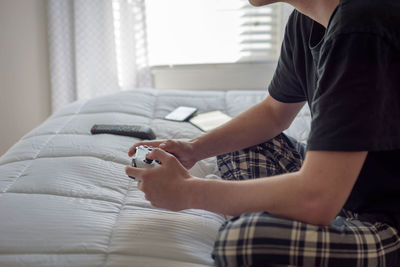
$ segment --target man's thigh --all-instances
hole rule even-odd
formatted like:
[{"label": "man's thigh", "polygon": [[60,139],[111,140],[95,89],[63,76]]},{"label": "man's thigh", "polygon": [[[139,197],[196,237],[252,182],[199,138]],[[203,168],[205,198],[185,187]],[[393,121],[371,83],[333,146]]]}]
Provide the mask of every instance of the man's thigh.
[{"label": "man's thigh", "polygon": [[221,228],[214,246],[213,257],[218,266],[400,266],[399,256],[400,250],[399,237],[395,229],[386,224],[380,223],[372,223],[360,220],[355,216],[339,217],[329,226],[317,226],[274,216],[264,213],[249,213],[228,220]]},{"label": "man's thigh", "polygon": [[276,175],[284,173],[296,171],[300,169],[304,158],[304,144],[298,142],[294,139],[289,137],[282,133],[267,142],[241,150],[217,156],[217,161],[220,172],[223,179],[232,180],[238,180],[251,179]]}]

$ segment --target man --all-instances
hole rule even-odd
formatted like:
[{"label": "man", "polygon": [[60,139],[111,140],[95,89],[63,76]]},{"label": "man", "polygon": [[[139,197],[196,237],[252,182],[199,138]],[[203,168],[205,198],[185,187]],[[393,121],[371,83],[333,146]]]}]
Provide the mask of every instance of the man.
[{"label": "man", "polygon": [[[400,169],[396,166],[400,153],[400,4],[392,0],[297,0],[286,0],[296,8],[287,24],[281,55],[274,77],[269,87],[269,96],[221,127],[188,142],[170,140],[145,143],[158,148],[147,157],[161,161],[162,167],[146,170],[126,167],[127,175],[140,178],[139,187],[153,205],[172,210],[197,208],[235,216],[221,227],[213,252],[217,265],[235,266],[280,265],[305,266],[400,266],[400,239],[398,233],[400,225]],[[281,134],[291,123],[306,101],[311,108],[312,122],[304,161],[291,139]],[[224,180],[206,180],[190,176],[187,171],[196,161],[219,154],[218,163]],[[253,5],[258,6],[277,2],[270,0],[250,0]],[[138,143],[131,148],[129,155],[133,155],[136,146],[144,143]],[[265,158],[259,166],[253,167]]]}]

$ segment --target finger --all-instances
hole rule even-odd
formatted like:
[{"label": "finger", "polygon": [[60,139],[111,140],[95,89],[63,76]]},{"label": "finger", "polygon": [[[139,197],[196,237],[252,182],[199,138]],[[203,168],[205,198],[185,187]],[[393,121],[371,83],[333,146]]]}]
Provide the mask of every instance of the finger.
[{"label": "finger", "polygon": [[144,145],[148,145],[147,142],[141,142],[134,144],[130,149],[128,153],[128,156],[132,157],[136,152],[136,148],[139,146]]},{"label": "finger", "polygon": [[126,166],[125,169],[125,173],[130,177],[135,179],[139,179],[142,180],[143,178],[143,173],[144,173],[146,169],[142,169],[129,166]]},{"label": "finger", "polygon": [[145,156],[149,159],[154,160],[161,162],[162,164],[166,163],[171,160],[178,160],[173,155],[168,152],[164,150],[159,148],[154,148],[153,151]]},{"label": "finger", "polygon": [[176,150],[176,145],[177,145],[175,141],[171,140],[167,140],[163,142],[158,145],[158,147],[162,149],[171,153],[174,153]]},{"label": "finger", "polygon": [[132,157],[136,152],[136,147],[137,147],[141,145],[141,143],[137,143],[135,144],[129,149],[128,156]]},{"label": "finger", "polygon": [[128,156],[132,157],[136,152],[136,147],[140,146],[141,145],[145,145],[153,147],[156,147],[160,145],[163,141],[156,141],[150,142],[146,141],[144,142],[139,142],[135,144],[129,149]]},{"label": "finger", "polygon": [[143,184],[141,180],[138,180],[137,184],[137,188],[142,191],[143,191]]}]

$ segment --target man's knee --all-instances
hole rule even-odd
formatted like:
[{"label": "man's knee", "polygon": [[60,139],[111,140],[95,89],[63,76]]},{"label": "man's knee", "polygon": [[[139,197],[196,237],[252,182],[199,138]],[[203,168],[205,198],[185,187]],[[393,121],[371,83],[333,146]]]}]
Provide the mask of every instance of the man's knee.
[{"label": "man's knee", "polygon": [[214,245],[213,258],[218,266],[267,266],[277,264],[286,264],[288,249],[290,246],[290,238],[292,226],[292,221],[282,218],[272,216],[266,213],[249,213],[231,219],[225,222],[220,228],[217,239]]}]

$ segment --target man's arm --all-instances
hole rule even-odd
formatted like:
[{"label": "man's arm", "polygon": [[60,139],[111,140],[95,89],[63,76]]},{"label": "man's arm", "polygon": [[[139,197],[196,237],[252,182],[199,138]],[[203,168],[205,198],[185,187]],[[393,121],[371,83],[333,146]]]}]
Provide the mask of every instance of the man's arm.
[{"label": "man's arm", "polygon": [[202,135],[190,141],[193,145],[193,148],[199,160],[213,156],[238,150],[255,145],[269,140],[288,128],[297,114],[304,105],[305,102],[293,103],[283,103],[276,100],[273,97],[269,96],[264,100],[240,114],[224,125],[208,133]]},{"label": "man's arm", "polygon": [[366,158],[368,152],[343,152],[311,151],[307,153],[305,161],[300,171],[271,177],[241,181],[212,180],[193,177],[187,171],[173,155],[160,149],[156,148],[147,157],[162,162],[161,167],[150,169],[140,169],[127,166],[126,171],[129,176],[138,178],[142,181],[137,185],[145,194],[146,198],[155,206],[176,211],[191,208],[208,210],[214,212],[236,216],[244,213],[265,211],[272,214],[316,225],[328,225],[333,220],[345,203],[355,183]]},{"label": "man's arm", "polygon": [[317,225],[328,225],[335,217],[343,206],[351,192],[366,158],[368,152],[343,152],[309,151],[302,168],[298,172],[254,180],[238,181],[207,180],[201,179],[188,180],[187,188],[190,200],[190,208],[206,209],[210,211],[237,216],[243,213],[267,211],[272,214]]},{"label": "man's arm", "polygon": [[265,142],[276,136],[289,127],[296,115],[304,105],[305,102],[291,103],[284,103],[278,101],[269,95],[266,99],[238,115],[227,123],[211,131],[189,141],[175,140],[166,140],[146,141],[137,143],[130,148],[128,155],[132,157],[138,145],[146,145],[154,147],[159,147],[166,151],[175,155],[186,168],[190,169],[198,161],[213,156],[238,150]]}]

